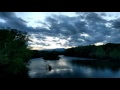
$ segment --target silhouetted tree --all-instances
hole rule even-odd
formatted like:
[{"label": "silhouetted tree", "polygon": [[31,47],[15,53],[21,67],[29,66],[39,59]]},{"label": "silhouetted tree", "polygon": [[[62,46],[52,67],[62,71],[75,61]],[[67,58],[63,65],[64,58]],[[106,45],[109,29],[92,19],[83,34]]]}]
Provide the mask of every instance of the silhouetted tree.
[{"label": "silhouetted tree", "polygon": [[26,32],[19,31],[16,29],[0,29],[0,66],[2,66],[2,71],[4,71],[4,76],[10,76],[19,74],[19,75],[23,73],[23,72],[27,70],[27,69],[26,65],[28,60],[29,60],[31,56],[31,52],[27,44],[27,43],[29,40],[28,36]]}]

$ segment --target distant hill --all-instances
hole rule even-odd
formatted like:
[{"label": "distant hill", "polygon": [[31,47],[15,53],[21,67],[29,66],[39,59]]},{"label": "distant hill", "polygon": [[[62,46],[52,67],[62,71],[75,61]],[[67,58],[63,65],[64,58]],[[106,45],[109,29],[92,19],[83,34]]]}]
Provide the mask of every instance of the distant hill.
[{"label": "distant hill", "polygon": [[39,50],[40,51],[57,51],[62,52],[66,50],[63,48],[54,48],[56,49],[51,49]]}]

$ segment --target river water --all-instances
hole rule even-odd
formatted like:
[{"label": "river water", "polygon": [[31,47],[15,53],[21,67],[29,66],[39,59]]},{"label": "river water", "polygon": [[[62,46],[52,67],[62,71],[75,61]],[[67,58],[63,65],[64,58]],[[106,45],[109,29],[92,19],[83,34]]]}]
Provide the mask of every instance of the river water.
[{"label": "river water", "polygon": [[[58,60],[45,60],[41,58],[39,58],[31,59],[28,68],[29,66],[29,72],[28,74],[30,78],[120,78],[120,68],[117,68],[117,70],[113,70],[110,68],[97,68],[86,65],[77,64],[73,64],[72,61],[75,60],[92,60],[94,59],[83,58],[71,57],[67,57],[63,55],[59,55],[60,59]],[[50,72],[47,68],[48,63],[52,68]]]}]

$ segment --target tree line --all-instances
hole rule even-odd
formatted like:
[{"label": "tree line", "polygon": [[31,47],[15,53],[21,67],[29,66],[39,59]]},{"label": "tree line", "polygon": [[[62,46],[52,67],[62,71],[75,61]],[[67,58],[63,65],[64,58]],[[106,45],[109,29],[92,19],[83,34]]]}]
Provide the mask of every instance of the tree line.
[{"label": "tree line", "polygon": [[64,49],[66,50],[62,52],[54,51],[40,51],[34,50],[32,56],[33,54],[33,58],[37,58],[42,57],[45,59],[51,60],[55,58],[56,60],[58,56],[59,55],[63,55],[67,56],[80,57],[88,58],[101,59],[114,60],[118,60],[116,61],[120,60],[120,44],[110,43],[109,43],[102,45],[98,46],[92,45],[82,46],[74,47],[66,49]]},{"label": "tree line", "polygon": [[54,51],[44,51],[32,50],[32,58],[43,58],[45,60],[59,60],[59,55],[63,55],[63,52],[56,51],[52,50]]},{"label": "tree line", "polygon": [[99,46],[92,45],[84,46],[80,46],[72,48],[66,49],[64,53],[64,55],[68,56],[83,57],[92,58],[101,59],[116,60],[120,60],[120,44],[111,43],[107,43],[107,44]]}]

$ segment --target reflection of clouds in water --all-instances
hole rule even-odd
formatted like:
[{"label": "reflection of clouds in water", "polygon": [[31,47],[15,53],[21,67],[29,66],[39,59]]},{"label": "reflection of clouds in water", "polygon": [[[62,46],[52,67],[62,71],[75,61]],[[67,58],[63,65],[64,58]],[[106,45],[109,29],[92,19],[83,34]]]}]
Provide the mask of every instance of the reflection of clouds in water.
[{"label": "reflection of clouds in water", "polygon": [[84,78],[91,77],[93,75],[94,71],[94,70],[90,68],[77,66],[73,66],[73,71],[74,75],[77,75],[74,77],[80,78]]},{"label": "reflection of clouds in water", "polygon": [[60,68],[65,68],[70,67],[69,61],[68,63],[66,60],[62,59],[59,60],[55,61],[50,61],[46,62],[49,63],[52,67],[53,69]]},{"label": "reflection of clouds in water", "polygon": [[84,74],[89,75],[87,76],[91,76],[93,74],[93,70],[90,68],[85,68],[83,69],[82,69]]},{"label": "reflection of clouds in water", "polygon": [[[120,78],[120,70],[116,71],[118,72],[113,72],[112,70],[108,69],[100,70],[102,69],[95,69],[90,67],[78,65],[72,65],[74,64],[70,63],[70,59],[67,58],[69,57],[61,57],[60,60],[56,60],[54,61],[44,60],[41,58],[32,59],[30,64],[29,65],[29,73],[28,73],[31,78],[57,78],[55,77],[60,78]],[[46,67],[48,63],[51,67],[52,65],[52,70],[50,71],[46,70]]]},{"label": "reflection of clouds in water", "polygon": [[45,63],[42,58],[35,58],[37,59],[32,59],[30,65],[29,66],[30,68],[39,67],[45,65]]},{"label": "reflection of clouds in water", "polygon": [[66,72],[70,72],[74,71],[70,68],[66,69],[68,68],[64,68],[62,69],[58,69],[52,70],[46,74],[60,73]]},{"label": "reflection of clouds in water", "polygon": [[102,70],[98,70],[88,67],[80,67],[76,66],[76,69],[74,66],[74,70],[77,74],[82,75],[84,75],[83,79],[84,78],[119,78],[120,76],[120,71],[115,73],[113,72],[111,72],[113,71],[108,69]]},{"label": "reflection of clouds in water", "polygon": [[[60,78],[63,74],[64,75],[67,73],[71,73],[72,71],[71,67],[70,69],[70,64],[65,60],[64,59],[60,60],[62,59],[55,61],[44,60],[41,58],[35,58],[37,59],[32,59],[30,64],[29,67],[30,71],[29,69],[29,76],[32,78],[36,78],[34,77],[39,78],[37,77],[42,78],[47,77],[51,76],[51,77],[55,75],[59,76]],[[46,66],[49,64],[52,68],[52,70],[51,71],[47,70]]]},{"label": "reflection of clouds in water", "polygon": [[63,60],[59,60],[58,65],[63,66],[67,66],[69,64],[67,62]]},{"label": "reflection of clouds in water", "polygon": [[112,78],[120,78],[120,69],[119,72],[115,73],[114,74]]},{"label": "reflection of clouds in water", "polygon": [[62,78],[66,77],[67,78],[68,77],[69,79],[68,75],[69,73],[69,76],[72,71],[72,69],[57,69],[55,70],[48,71],[43,73],[42,71],[42,73],[37,71],[31,71],[29,74],[31,78]]},{"label": "reflection of clouds in water", "polygon": [[[52,76],[50,77],[57,75],[56,78],[57,76],[62,77],[73,77],[73,78],[77,77],[81,77],[85,76],[87,77],[91,75],[92,74],[92,70],[90,68],[86,69],[88,68],[78,67],[77,65],[76,69],[74,66],[72,69],[72,65],[69,63],[67,58],[61,58],[60,60],[54,61],[44,60],[41,58],[37,58],[39,59],[35,59],[31,61],[32,63],[31,62],[30,67],[29,76],[31,76],[31,78],[37,77],[44,78],[42,77],[47,77]],[[46,70],[45,66],[48,64],[52,66],[52,70],[50,71],[46,71]]]},{"label": "reflection of clouds in water", "polygon": [[111,70],[106,70],[108,69],[104,70],[98,70],[88,67],[81,66],[83,67],[79,66],[73,66],[74,71],[77,75],[78,73],[78,77],[83,76],[82,78],[106,78],[106,77],[110,78],[112,74],[113,74]]},{"label": "reflection of clouds in water", "polygon": [[104,71],[102,70],[98,71],[97,69],[95,73],[94,71],[94,77],[101,78],[120,78],[120,70],[117,72],[113,72],[113,71],[109,69],[105,69]]},{"label": "reflection of clouds in water", "polygon": [[31,78],[35,78],[34,77],[37,72],[33,71],[29,71],[29,75]]}]

